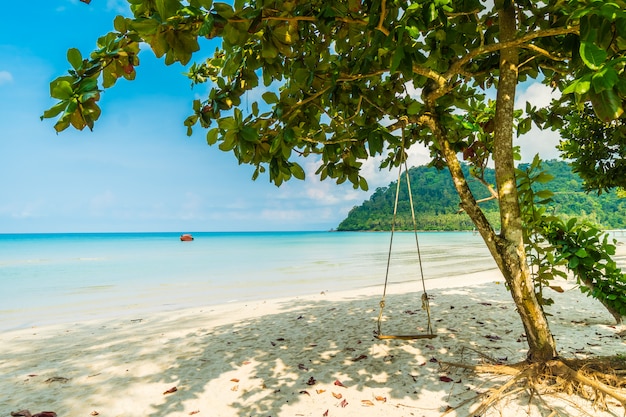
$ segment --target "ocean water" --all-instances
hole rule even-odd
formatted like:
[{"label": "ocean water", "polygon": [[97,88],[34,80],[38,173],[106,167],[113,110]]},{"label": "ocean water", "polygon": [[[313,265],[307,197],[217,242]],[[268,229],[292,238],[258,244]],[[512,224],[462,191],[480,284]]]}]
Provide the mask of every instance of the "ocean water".
[{"label": "ocean water", "polygon": [[[345,290],[380,285],[384,283],[390,240],[390,233],[312,232],[279,232],[217,233],[194,233],[195,241],[181,242],[177,233],[35,234],[0,234],[0,331],[60,322],[79,321],[233,302]],[[453,276],[495,268],[495,264],[480,237],[474,233],[456,232],[419,233],[419,243],[425,280]],[[393,243],[389,282],[393,283],[416,281],[416,291],[421,290],[421,279],[414,233],[395,233]]]}]

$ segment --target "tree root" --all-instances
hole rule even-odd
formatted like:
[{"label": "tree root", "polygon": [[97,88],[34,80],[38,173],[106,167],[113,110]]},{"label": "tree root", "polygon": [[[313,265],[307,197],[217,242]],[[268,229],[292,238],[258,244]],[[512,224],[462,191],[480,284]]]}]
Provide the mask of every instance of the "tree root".
[{"label": "tree root", "polygon": [[[609,409],[605,400],[610,397],[620,403],[622,407],[626,410],[626,379],[620,376],[626,368],[626,359],[619,357],[604,357],[592,359],[581,360],[563,359],[556,359],[545,362],[533,363],[523,362],[511,365],[491,364],[469,365],[461,363],[440,362],[444,365],[470,370],[476,373],[510,376],[510,378],[500,386],[489,390],[477,396],[474,400],[482,399],[471,415],[482,416],[487,410],[507,397],[514,396],[522,392],[529,392],[530,403],[537,397],[542,403],[543,407],[549,408],[548,404],[543,400],[542,395],[552,395],[556,397],[560,394],[576,395],[592,402],[593,406],[605,410]],[[467,400],[456,407],[447,410],[445,414],[466,405]],[[551,415],[558,415],[557,411],[553,410]]]}]

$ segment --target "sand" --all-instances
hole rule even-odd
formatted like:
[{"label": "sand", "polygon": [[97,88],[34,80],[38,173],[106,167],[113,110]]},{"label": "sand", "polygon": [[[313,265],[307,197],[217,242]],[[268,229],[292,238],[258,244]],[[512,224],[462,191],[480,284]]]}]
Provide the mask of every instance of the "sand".
[{"label": "sand", "polygon": [[[490,358],[509,364],[524,359],[527,347],[521,323],[498,271],[492,271],[427,281],[434,329],[438,338],[412,341],[392,340],[381,341],[373,337],[383,288],[369,288],[343,293],[321,293],[310,296],[223,305],[103,321],[82,322],[24,329],[0,334],[0,417],[19,410],[54,411],[59,416],[263,416],[267,417],[306,416],[440,416],[451,407],[461,406],[445,415],[454,416],[472,415],[475,395],[499,382],[495,377],[443,366],[442,361],[475,364]],[[574,357],[626,354],[626,346],[607,311],[596,301],[581,294],[572,283],[564,283],[565,293],[549,292],[556,304],[548,309],[551,327],[563,356]],[[428,320],[421,307],[421,283],[391,286],[387,296],[383,327],[386,333],[424,332]],[[592,415],[605,416],[624,415],[624,410],[613,401],[608,412],[597,412],[589,403],[565,396],[561,399],[542,397],[561,416]],[[487,415],[519,416],[540,414],[522,396],[494,407]]]}]

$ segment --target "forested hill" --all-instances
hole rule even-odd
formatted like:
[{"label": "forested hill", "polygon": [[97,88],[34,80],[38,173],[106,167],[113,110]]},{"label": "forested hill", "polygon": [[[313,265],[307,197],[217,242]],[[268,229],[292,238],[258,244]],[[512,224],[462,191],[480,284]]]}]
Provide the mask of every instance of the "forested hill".
[{"label": "forested hill", "polygon": [[[588,194],[582,190],[582,181],[570,168],[567,162],[552,160],[543,162],[543,169],[555,177],[553,181],[536,188],[548,188],[555,194],[550,205],[555,212],[564,218],[575,217],[583,218],[606,229],[626,228],[626,199],[619,199],[614,192],[598,195],[594,193]],[[440,170],[432,167],[421,166],[409,169],[410,180],[418,230],[473,230],[473,224],[464,212],[459,213],[459,198],[454,188],[448,169]],[[395,180],[387,187],[378,188],[370,198],[352,209],[346,218],[337,227],[337,231],[378,231],[391,229],[396,186]],[[401,182],[396,230],[413,230],[407,189],[404,174]],[[469,167],[464,165],[463,169],[469,181],[470,187],[477,199],[486,198],[489,194],[483,185],[468,175]],[[499,229],[499,220],[496,201],[492,200],[481,204],[493,226]],[[494,170],[488,169],[484,178],[492,185],[495,181]]]}]

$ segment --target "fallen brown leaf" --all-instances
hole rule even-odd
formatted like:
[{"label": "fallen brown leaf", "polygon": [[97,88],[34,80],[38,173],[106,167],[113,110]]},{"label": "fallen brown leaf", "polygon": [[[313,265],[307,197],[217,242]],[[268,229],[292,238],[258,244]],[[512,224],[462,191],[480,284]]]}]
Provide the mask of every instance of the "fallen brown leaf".
[{"label": "fallen brown leaf", "polygon": [[325,392],[327,390],[321,389],[317,389],[316,392],[317,394],[321,394]]},{"label": "fallen brown leaf", "polygon": [[199,413],[201,411],[197,410],[193,410],[195,411],[192,411],[188,414],[190,415],[194,415]]},{"label": "fallen brown leaf", "polygon": [[332,394],[336,399],[340,399],[342,398],[342,394],[340,393],[338,393],[332,392]]},{"label": "fallen brown leaf", "polygon": [[240,381],[238,378],[233,378],[229,381],[237,383]]},{"label": "fallen brown leaf", "polygon": [[99,415],[99,412],[98,412],[94,410],[94,412],[93,410],[90,414],[91,416],[95,416]]},{"label": "fallen brown leaf", "polygon": [[376,396],[375,399],[376,401],[385,402],[387,401],[387,398],[385,397],[380,396]]},{"label": "fallen brown leaf", "polygon": [[357,357],[352,359],[352,361],[356,362],[367,358],[367,355],[363,354],[362,354]]},{"label": "fallen brown leaf", "polygon": [[301,394],[305,394],[310,396],[310,393],[308,392],[309,391],[303,390],[298,392]]},{"label": "fallen brown leaf", "polygon": [[307,382],[306,381],[307,385],[313,385],[317,383],[317,382],[314,377],[311,376]]},{"label": "fallen brown leaf", "polygon": [[327,417],[329,412],[328,408],[323,414],[322,416],[325,417]]},{"label": "fallen brown leaf", "polygon": [[342,408],[345,408],[348,404],[348,403],[344,398],[340,404]]},{"label": "fallen brown leaf", "polygon": [[368,400],[363,400],[361,401],[364,406],[374,406],[374,403],[372,401]]},{"label": "fallen brown leaf", "polygon": [[32,417],[32,415],[29,410],[22,410],[15,412],[11,412],[10,415],[14,417],[22,416],[25,417]]},{"label": "fallen brown leaf", "polygon": [[232,391],[237,391],[238,389],[238,385],[236,385],[232,387],[231,390]]},{"label": "fallen brown leaf", "polygon": [[438,378],[440,379],[439,380],[443,382],[451,382],[454,380],[452,379],[447,376],[442,376]]},{"label": "fallen brown leaf", "polygon": [[335,386],[346,387],[343,383],[338,380],[337,379],[334,383]]},{"label": "fallen brown leaf", "polygon": [[177,387],[173,387],[163,392],[163,395],[170,394],[176,392],[178,390]]},{"label": "fallen brown leaf", "polygon": [[47,383],[58,382],[63,383],[67,383],[69,380],[69,378],[63,377],[55,377],[57,376],[49,378],[45,381],[43,382]]}]

